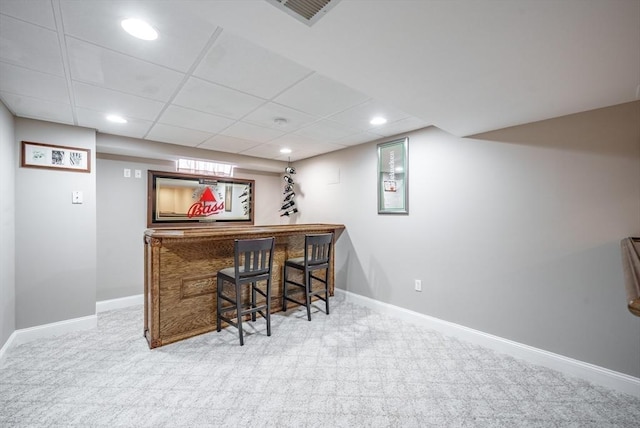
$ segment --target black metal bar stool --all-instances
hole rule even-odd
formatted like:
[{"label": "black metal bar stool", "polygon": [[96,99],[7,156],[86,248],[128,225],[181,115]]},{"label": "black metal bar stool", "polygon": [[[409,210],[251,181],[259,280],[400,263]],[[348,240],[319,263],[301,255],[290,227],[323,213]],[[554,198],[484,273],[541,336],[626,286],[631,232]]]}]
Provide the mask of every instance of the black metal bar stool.
[{"label": "black metal bar stool", "polygon": [[[323,234],[305,235],[305,241],[304,256],[285,260],[283,280],[283,311],[287,311],[287,302],[290,301],[301,305],[306,306],[308,320],[311,321],[311,297],[316,296],[325,302],[326,314],[329,315],[329,273],[333,236],[332,232],[327,234]],[[287,286],[292,285],[302,289],[305,298],[304,302],[289,297]],[[290,268],[301,272],[303,281],[302,283],[289,279]],[[313,290],[312,280],[316,280],[325,286],[320,289]],[[324,276],[319,274],[324,270]]]},{"label": "black metal bar stool", "polygon": [[[256,313],[260,313],[265,318],[267,325],[267,336],[271,335],[270,313],[271,309],[271,290],[274,243],[274,237],[270,238],[235,240],[234,266],[222,269],[217,274],[217,331],[221,332],[221,320],[238,328],[240,345],[244,344],[243,337],[242,318],[247,315],[251,315],[251,320],[256,321]],[[242,289],[249,283],[250,298],[248,303],[242,303]],[[224,288],[225,282],[235,286],[231,297],[224,294]],[[258,293],[266,299],[265,303],[258,306],[256,299]],[[232,316],[226,317],[222,315],[228,312],[235,312],[235,322]],[[266,287],[263,291],[257,284],[266,280]],[[222,306],[223,300],[232,304],[228,306]]]}]

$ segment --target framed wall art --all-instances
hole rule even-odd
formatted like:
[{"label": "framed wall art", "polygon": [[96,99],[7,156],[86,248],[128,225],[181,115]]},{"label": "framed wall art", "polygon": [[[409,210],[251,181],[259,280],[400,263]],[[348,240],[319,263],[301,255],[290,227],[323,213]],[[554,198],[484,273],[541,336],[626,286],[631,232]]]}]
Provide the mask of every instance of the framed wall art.
[{"label": "framed wall art", "polygon": [[405,138],[379,144],[377,145],[378,163],[378,214],[408,214],[408,138]]},{"label": "framed wall art", "polygon": [[21,167],[53,169],[69,171],[90,173],[91,169],[91,151],[88,149],[54,145],[41,143],[22,141],[22,146]]}]

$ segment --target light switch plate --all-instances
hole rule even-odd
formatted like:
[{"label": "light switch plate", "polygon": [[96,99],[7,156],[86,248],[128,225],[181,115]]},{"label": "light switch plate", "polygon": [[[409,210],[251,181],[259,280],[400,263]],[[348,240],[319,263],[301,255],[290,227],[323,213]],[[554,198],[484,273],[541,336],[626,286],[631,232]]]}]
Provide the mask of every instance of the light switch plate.
[{"label": "light switch plate", "polygon": [[124,171],[124,177],[126,178],[130,178],[131,176],[131,169],[127,168],[125,168]]}]

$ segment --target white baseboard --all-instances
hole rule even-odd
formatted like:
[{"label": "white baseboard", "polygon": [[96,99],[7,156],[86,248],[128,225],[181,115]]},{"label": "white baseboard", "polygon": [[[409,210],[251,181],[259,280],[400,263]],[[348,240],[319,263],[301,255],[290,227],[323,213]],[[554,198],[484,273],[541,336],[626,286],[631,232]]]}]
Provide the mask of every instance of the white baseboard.
[{"label": "white baseboard", "polygon": [[126,297],[107,300],[100,301],[96,302],[96,313],[133,306],[138,305],[142,305],[144,302],[144,297],[143,293],[138,295],[128,296]]},{"label": "white baseboard", "polygon": [[12,346],[16,336],[16,331],[14,331],[9,337],[5,343],[0,350],[0,360],[1,362],[3,358],[6,351]]},{"label": "white baseboard", "polygon": [[83,317],[67,320],[23,329],[15,330],[3,348],[3,352],[11,346],[16,346],[39,339],[52,337],[71,332],[86,330],[96,328],[97,324],[97,315],[91,315]]},{"label": "white baseboard", "polygon": [[[12,333],[0,350],[0,362],[9,348],[13,346],[17,346],[31,341],[55,336],[70,332],[91,329],[97,327],[97,315],[92,315],[88,316],[48,324],[17,330]],[[133,296],[96,302],[96,313],[137,305],[143,305],[143,294]]]},{"label": "white baseboard", "polygon": [[343,290],[335,287],[336,294],[342,294],[346,301],[361,305],[377,311],[391,315],[402,320],[427,327],[453,337],[483,346],[519,359],[556,370],[570,376],[575,377],[640,398],[640,379],[635,377],[571,358],[506,339],[433,317],[379,301]]}]

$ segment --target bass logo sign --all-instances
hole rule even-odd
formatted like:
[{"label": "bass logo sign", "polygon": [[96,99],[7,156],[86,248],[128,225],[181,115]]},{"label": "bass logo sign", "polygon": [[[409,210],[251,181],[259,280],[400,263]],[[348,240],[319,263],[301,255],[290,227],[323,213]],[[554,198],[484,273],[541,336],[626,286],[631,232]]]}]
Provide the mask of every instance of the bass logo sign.
[{"label": "bass logo sign", "polygon": [[210,187],[205,187],[205,188],[199,200],[190,207],[187,214],[188,218],[199,217],[206,217],[217,214],[224,210],[224,201],[218,201]]}]

